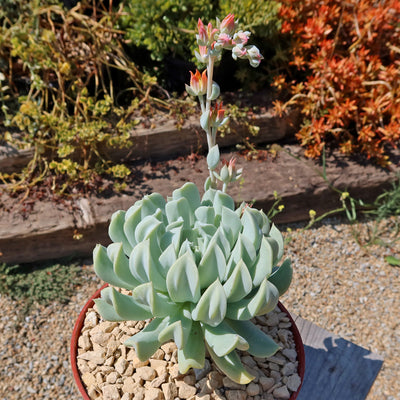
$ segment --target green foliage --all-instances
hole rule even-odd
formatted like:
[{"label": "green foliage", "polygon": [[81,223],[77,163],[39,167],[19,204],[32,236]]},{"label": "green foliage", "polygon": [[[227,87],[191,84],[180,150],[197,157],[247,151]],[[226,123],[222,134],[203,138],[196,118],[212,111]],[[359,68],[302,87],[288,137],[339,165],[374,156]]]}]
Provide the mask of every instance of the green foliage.
[{"label": "green foliage", "polygon": [[154,0],[150,1],[136,0],[127,0],[125,4],[125,13],[120,20],[120,27],[127,31],[127,38],[132,41],[132,45],[136,47],[145,47],[150,53],[152,59],[160,61],[164,60],[166,56],[175,56],[183,59],[195,61],[193,54],[196,47],[193,40],[194,28],[199,18],[205,21],[214,21],[218,17],[232,13],[239,16],[240,25],[244,30],[248,30],[260,40],[269,39],[280,29],[280,23],[277,16],[279,9],[279,3],[272,0],[265,0],[256,2],[249,0],[245,1],[235,0],[222,0],[216,3],[197,0]]},{"label": "green foliage", "polygon": [[15,300],[22,300],[26,312],[35,303],[46,305],[54,301],[65,303],[69,301],[73,293],[74,287],[80,283],[81,272],[81,268],[75,264],[67,265],[56,264],[35,269],[31,266],[26,265],[22,266],[17,265],[11,266],[4,264],[0,264],[0,293],[8,296]]},{"label": "green foliage", "polygon": [[[1,117],[5,126],[22,131],[20,135],[5,134],[2,138],[18,149],[32,149],[34,154],[29,166],[19,173],[11,175],[1,174],[0,178],[7,183],[14,183],[13,188],[17,190],[34,185],[50,176],[53,182],[52,189],[59,192],[67,189],[72,182],[88,185],[100,175],[111,174],[114,178],[123,179],[129,174],[128,168],[113,165],[107,157],[107,149],[111,147],[121,148],[132,145],[129,132],[139,122],[131,116],[142,100],[153,101],[149,91],[157,84],[154,79],[140,72],[132,61],[125,56],[121,44],[121,33],[114,28],[120,12],[100,9],[85,0],[72,10],[66,11],[58,2],[51,0],[45,2],[18,0],[19,14],[11,3],[1,11],[0,42],[0,65],[4,66],[4,72],[0,77]],[[126,82],[122,88],[115,83],[115,77]],[[124,94],[124,108],[117,105],[117,101]]]},{"label": "green foliage", "polygon": [[153,59],[158,61],[163,60],[165,56],[177,55],[184,59],[190,59],[193,53],[194,47],[192,38],[194,33],[193,27],[195,27],[199,18],[203,18],[210,20],[217,15],[219,11],[213,3],[200,0],[154,0],[150,1],[140,0],[127,0],[125,4],[125,14],[121,16],[120,21],[121,26],[127,33],[127,39],[132,41],[132,44],[137,47],[143,46],[149,50]]},{"label": "green foliage", "polygon": [[271,356],[278,349],[278,345],[249,321],[252,317],[267,313],[277,306],[279,296],[287,290],[292,278],[292,268],[289,259],[277,266],[283,255],[284,242],[281,234],[263,212],[243,204],[235,210],[234,200],[224,192],[209,188],[201,199],[198,188],[191,182],[174,191],[167,201],[158,193],[151,194],[138,201],[127,211],[118,211],[112,216],[108,232],[113,243],[107,247],[97,245],[93,252],[94,268],[97,275],[111,285],[128,290],[128,295],[109,286],[95,302],[102,317],[109,320],[138,320],[154,318],[148,326],[125,342],[129,346],[134,346],[138,356],[142,361],[151,356],[163,342],[173,339],[177,345],[180,371],[184,373],[190,368],[200,368],[204,365],[205,347],[220,368],[234,381],[244,384],[254,379],[243,367],[234,349],[245,350],[257,357]]}]

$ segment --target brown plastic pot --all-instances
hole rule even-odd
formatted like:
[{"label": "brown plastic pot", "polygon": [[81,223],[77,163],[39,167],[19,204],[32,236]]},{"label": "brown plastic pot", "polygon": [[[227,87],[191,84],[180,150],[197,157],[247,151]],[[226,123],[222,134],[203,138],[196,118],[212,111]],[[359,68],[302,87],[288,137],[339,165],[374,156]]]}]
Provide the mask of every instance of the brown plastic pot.
[{"label": "brown plastic pot", "polygon": [[[94,304],[94,299],[99,298],[102,289],[109,285],[105,284],[92,295],[81,311],[75,324],[72,334],[70,353],[71,366],[75,382],[84,400],[91,400],[83,383],[81,377],[77,364],[78,346],[78,342],[84,322],[86,314],[89,308],[92,308]],[[305,359],[304,346],[300,334],[296,325],[290,314],[284,306],[279,301],[278,306],[282,311],[286,313],[292,325],[291,329],[292,331],[296,347],[298,362],[298,374],[301,380],[301,384],[297,391],[293,392],[289,400],[295,400],[297,397],[304,379],[305,367]]]}]

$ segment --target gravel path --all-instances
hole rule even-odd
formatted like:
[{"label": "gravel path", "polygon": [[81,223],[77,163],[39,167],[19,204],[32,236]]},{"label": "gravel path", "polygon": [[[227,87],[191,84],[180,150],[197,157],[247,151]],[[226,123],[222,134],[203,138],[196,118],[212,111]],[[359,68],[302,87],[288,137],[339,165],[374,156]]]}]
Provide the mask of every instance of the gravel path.
[{"label": "gravel path", "polygon": [[[356,234],[363,245],[373,227],[372,223],[363,223],[353,227],[339,220],[332,219],[317,227],[303,232],[300,225],[294,226],[285,235],[289,242],[285,253],[293,260],[295,268],[294,282],[282,301],[289,310],[367,349],[380,354],[385,358],[383,367],[367,399],[372,400],[400,400],[400,328],[399,324],[400,306],[400,268],[387,265],[384,260],[384,255],[400,255],[400,241],[388,247],[359,245],[355,239]],[[84,275],[82,283],[68,305],[53,304],[47,307],[37,307],[25,318],[21,317],[21,304],[0,295],[0,364],[0,400],[31,400],[42,399],[81,400],[73,383],[68,360],[70,336],[75,319],[86,300],[100,285],[90,266],[83,265]],[[388,239],[394,239],[394,218],[383,221],[379,228]]]}]

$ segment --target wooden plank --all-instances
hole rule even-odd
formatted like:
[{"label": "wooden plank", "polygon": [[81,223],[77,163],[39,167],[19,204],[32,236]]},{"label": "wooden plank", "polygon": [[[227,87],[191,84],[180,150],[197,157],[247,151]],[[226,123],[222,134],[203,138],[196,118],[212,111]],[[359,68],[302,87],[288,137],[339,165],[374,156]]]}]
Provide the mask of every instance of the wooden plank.
[{"label": "wooden plank", "polygon": [[365,400],[372,385],[376,378],[383,363],[383,357],[327,331],[308,321],[297,316],[293,316],[302,337],[305,348],[306,365],[304,383],[296,400]]},{"label": "wooden plank", "polygon": [[[136,160],[150,159],[155,160],[165,159],[188,154],[207,149],[206,136],[199,125],[198,118],[192,117],[185,122],[181,129],[176,128],[176,121],[172,119],[166,119],[157,123],[155,129],[138,127],[131,132],[133,146],[129,148],[102,148],[103,152],[107,154],[109,158],[117,162],[125,159]],[[259,133],[250,139],[252,143],[270,143],[278,141],[293,134],[300,121],[300,114],[298,110],[291,110],[287,116],[283,117],[274,116],[271,111],[256,116],[249,122],[260,128]],[[4,173],[10,173],[18,171],[27,165],[33,155],[33,150],[18,150],[9,144],[0,147],[0,171]],[[218,143],[221,148],[233,146],[242,142],[244,137],[248,135],[246,126],[231,123],[231,133],[218,138]]]},{"label": "wooden plank", "polygon": [[[22,206],[17,204],[15,199],[7,197],[6,192],[0,197],[0,262],[15,263],[31,262],[69,256],[90,256],[96,243],[107,244],[107,228],[111,214],[119,209],[125,210],[144,195],[153,192],[160,192],[165,198],[185,182],[192,181],[201,189],[208,174],[206,159],[203,158],[193,165],[189,159],[169,161],[155,165],[148,164],[142,165],[138,171],[142,178],[133,181],[126,194],[109,197],[95,196],[71,200],[65,200],[59,204],[44,200],[35,202],[34,207],[22,213]],[[341,206],[338,194],[330,189],[314,169],[319,166],[313,161],[302,162],[282,151],[275,160],[270,158],[263,162],[255,160],[247,161],[242,157],[237,158],[237,168],[244,168],[244,180],[241,185],[232,185],[229,192],[237,203],[255,201],[255,207],[269,210],[275,199],[273,193],[275,189],[282,197],[285,210],[274,218],[274,222],[279,223],[307,220],[309,210],[314,209],[318,215]],[[371,165],[361,167],[349,159],[345,166],[338,165],[339,155],[327,158],[326,171],[337,187],[347,190],[354,196],[367,202],[375,199],[394,179],[394,174]],[[222,153],[222,157],[228,160],[237,153]],[[289,147],[295,154],[300,151],[299,147],[293,145]],[[75,233],[84,235],[77,241]]]}]

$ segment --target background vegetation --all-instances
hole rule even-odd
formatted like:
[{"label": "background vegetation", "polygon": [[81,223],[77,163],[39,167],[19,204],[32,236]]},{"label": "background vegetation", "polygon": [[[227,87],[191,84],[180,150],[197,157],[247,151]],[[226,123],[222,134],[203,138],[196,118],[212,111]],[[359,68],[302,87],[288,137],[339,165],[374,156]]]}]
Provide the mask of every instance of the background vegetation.
[{"label": "background vegetation", "polygon": [[301,2],[286,0],[280,1],[222,0],[218,2],[163,0],[77,1],[71,0],[3,0],[0,12],[0,108],[0,141],[18,149],[31,149],[33,156],[27,168],[12,174],[0,173],[0,179],[12,190],[18,192],[40,185],[46,185],[52,192],[70,194],[75,190],[101,190],[103,179],[111,178],[117,188],[122,188],[130,170],[124,163],[109,159],[108,148],[132,146],[131,132],[142,118],[151,118],[153,113],[162,111],[174,114],[176,109],[183,110],[183,119],[191,106],[185,105],[184,84],[189,79],[188,70],[195,68],[193,56],[193,38],[198,18],[214,21],[230,12],[238,16],[242,29],[252,31],[252,41],[260,48],[266,59],[260,69],[245,73],[239,62],[236,67],[228,57],[221,61],[220,71],[226,68],[233,69],[234,79],[218,79],[223,90],[271,91],[271,81],[281,93],[275,107],[277,113],[282,114],[290,107],[299,107],[304,117],[301,128],[296,135],[309,157],[319,157],[325,145],[338,146],[345,154],[363,153],[383,165],[387,165],[390,148],[398,144],[400,136],[400,48],[399,3],[394,0],[328,1],[309,0]]}]

